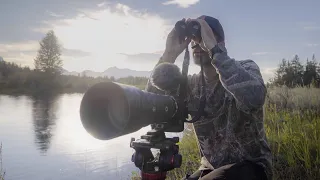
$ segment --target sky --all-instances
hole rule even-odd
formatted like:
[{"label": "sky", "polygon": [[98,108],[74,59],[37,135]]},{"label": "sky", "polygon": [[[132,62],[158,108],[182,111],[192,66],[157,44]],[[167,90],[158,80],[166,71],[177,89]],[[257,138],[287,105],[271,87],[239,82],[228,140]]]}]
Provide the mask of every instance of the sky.
[{"label": "sky", "polygon": [[[0,55],[4,60],[33,68],[33,60],[36,56],[40,41],[49,30],[54,30],[63,48],[62,57],[65,69],[69,71],[76,71],[91,70],[101,72],[110,67],[126,68],[137,70],[150,71],[159,59],[164,50],[167,35],[173,27],[175,22],[183,18],[196,18],[202,15],[207,15],[219,19],[225,31],[226,45],[230,57],[236,60],[253,59],[259,66],[265,81],[273,76],[274,70],[283,58],[290,59],[296,54],[304,61],[311,58],[313,53],[320,56],[320,0],[284,0],[280,1],[272,0],[267,1],[247,0],[124,0],[33,0],[0,0]],[[200,68],[191,62],[189,73],[197,73]],[[181,53],[176,63],[181,66],[183,55]]]}]

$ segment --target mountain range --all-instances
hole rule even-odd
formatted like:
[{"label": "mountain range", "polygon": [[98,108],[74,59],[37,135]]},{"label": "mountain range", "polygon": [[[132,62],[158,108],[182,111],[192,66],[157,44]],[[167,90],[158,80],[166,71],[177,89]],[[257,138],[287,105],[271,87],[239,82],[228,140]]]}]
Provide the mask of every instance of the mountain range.
[{"label": "mountain range", "polygon": [[63,74],[66,75],[73,75],[78,76],[78,75],[82,76],[97,77],[103,77],[107,76],[110,77],[112,76],[117,79],[117,78],[121,78],[130,76],[141,77],[149,77],[151,73],[151,71],[139,71],[128,69],[122,69],[115,67],[111,67],[102,72],[96,72],[91,70],[87,70],[80,72],[73,71],[71,72],[64,70]]}]

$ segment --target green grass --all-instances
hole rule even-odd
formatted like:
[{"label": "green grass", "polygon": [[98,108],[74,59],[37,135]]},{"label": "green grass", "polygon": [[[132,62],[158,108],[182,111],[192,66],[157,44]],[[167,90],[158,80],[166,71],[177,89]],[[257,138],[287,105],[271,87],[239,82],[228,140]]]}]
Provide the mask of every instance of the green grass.
[{"label": "green grass", "polygon": [[320,89],[299,87],[291,89],[284,87],[277,87],[268,90],[268,97],[265,106],[265,129],[273,154],[273,169],[275,177],[274,179],[320,179],[320,108]]},{"label": "green grass", "polygon": [[275,179],[320,179],[320,116],[316,111],[311,110],[307,110],[303,112],[299,110],[283,110],[279,111],[276,106],[266,108],[265,124],[266,132],[271,148],[273,155],[273,168]]}]

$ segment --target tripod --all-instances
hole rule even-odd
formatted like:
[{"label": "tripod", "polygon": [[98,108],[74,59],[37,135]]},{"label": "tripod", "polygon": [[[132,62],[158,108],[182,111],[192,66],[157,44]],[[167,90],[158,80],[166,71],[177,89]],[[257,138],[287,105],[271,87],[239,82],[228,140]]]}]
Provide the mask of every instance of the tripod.
[{"label": "tripod", "polygon": [[[130,147],[135,149],[135,153],[132,156],[131,162],[134,162],[135,166],[140,169],[141,173],[142,180],[165,180],[167,171],[173,170],[175,168],[180,168],[182,161],[182,157],[179,153],[179,146],[175,144],[179,142],[179,137],[167,138],[165,135],[163,128],[156,128],[147,132],[147,134],[141,136],[141,139],[136,140],[132,138],[130,143]],[[154,156],[151,151],[151,148],[158,149],[161,151]]]}]

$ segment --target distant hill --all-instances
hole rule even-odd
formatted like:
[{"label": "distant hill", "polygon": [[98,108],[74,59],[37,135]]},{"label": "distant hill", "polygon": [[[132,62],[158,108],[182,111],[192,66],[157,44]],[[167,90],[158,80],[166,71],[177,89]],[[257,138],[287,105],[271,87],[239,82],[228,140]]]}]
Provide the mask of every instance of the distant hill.
[{"label": "distant hill", "polygon": [[128,69],[122,69],[115,67],[111,67],[106,70],[102,72],[96,72],[91,70],[87,70],[80,72],[76,72],[74,71],[70,72],[66,70],[63,71],[63,74],[66,75],[73,75],[78,76],[80,73],[80,76],[99,77],[109,76],[108,77],[114,76],[115,78],[119,78],[131,76],[140,77],[149,77],[151,73],[151,71],[139,71]]}]

